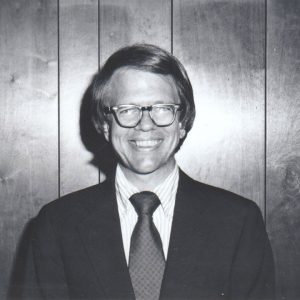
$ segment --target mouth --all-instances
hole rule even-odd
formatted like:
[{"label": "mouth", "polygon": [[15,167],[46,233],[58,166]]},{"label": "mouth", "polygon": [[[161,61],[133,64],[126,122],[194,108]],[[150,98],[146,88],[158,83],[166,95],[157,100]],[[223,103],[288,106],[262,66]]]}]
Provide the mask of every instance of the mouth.
[{"label": "mouth", "polygon": [[151,140],[130,140],[130,144],[131,142],[135,147],[136,148],[140,150],[152,150],[157,148],[162,142],[162,140],[160,139],[155,139]]}]

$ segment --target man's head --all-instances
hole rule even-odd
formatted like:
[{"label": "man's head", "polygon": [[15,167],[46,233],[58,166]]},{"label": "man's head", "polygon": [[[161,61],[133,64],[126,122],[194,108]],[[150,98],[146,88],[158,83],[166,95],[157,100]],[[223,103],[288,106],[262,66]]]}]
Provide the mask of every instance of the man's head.
[{"label": "man's head", "polygon": [[114,148],[122,164],[136,173],[150,173],[167,165],[173,158],[175,152],[186,136],[187,132],[191,129],[195,115],[195,109],[191,84],[184,68],[178,60],[169,53],[153,45],[139,44],[123,48],[114,53],[107,61],[95,77],[92,85],[93,105],[93,122],[98,132],[102,133]]}]

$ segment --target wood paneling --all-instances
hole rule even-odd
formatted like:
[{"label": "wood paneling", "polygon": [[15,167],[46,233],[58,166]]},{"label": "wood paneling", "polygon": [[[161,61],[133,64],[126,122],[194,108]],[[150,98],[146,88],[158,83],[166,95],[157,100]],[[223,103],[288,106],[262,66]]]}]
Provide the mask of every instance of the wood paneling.
[{"label": "wood paneling", "polygon": [[214,185],[225,188],[256,201],[263,211],[264,205],[264,33],[264,2],[259,0],[255,1],[232,1],[190,0],[184,1],[174,0],[174,53],[183,63],[186,67],[190,76],[194,90],[197,114],[194,126],[178,155],[179,163],[186,172],[196,179]]},{"label": "wood paneling", "polygon": [[81,140],[79,123],[81,103],[85,92],[93,75],[98,69],[98,0],[61,0],[59,5],[59,39],[60,83],[60,191],[62,195],[98,183],[98,169],[89,162],[93,159],[91,153],[86,150]]},{"label": "wood paneling", "polygon": [[101,64],[111,54],[120,47],[139,42],[152,43],[158,45],[167,50],[171,50],[171,2],[163,0],[147,1],[149,0],[130,0],[126,1],[110,0],[100,0],[100,57]]},{"label": "wood paneling", "polygon": [[58,196],[58,186],[57,182],[58,170],[57,85],[57,10],[56,1],[25,1],[17,0],[11,1],[1,1],[0,20],[0,88],[1,92],[0,111],[1,144],[0,149],[0,270],[0,298],[3,299],[9,276],[16,247],[25,225],[30,218],[34,216],[42,205]]},{"label": "wood paneling", "polygon": [[277,277],[278,299],[300,299],[300,287],[299,283],[300,273],[300,145],[300,44],[300,2],[296,0],[290,1],[274,0],[268,1],[267,18],[268,22],[267,59],[267,177],[267,224],[275,256],[277,267]]}]

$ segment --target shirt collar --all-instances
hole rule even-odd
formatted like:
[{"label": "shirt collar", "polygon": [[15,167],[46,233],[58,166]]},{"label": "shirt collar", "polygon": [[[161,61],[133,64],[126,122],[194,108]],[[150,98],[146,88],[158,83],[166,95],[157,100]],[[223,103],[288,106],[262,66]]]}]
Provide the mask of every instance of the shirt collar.
[{"label": "shirt collar", "polygon": [[[179,168],[176,164],[173,170],[165,179],[165,180],[153,189],[152,191],[159,197],[164,214],[169,217],[172,217],[173,213],[174,203],[176,195],[178,183],[179,175]],[[129,199],[132,195],[141,191],[128,180],[122,170],[119,164],[117,165],[115,182],[116,188],[116,192],[118,195],[119,203],[120,207],[119,208],[121,213],[127,213],[129,209],[134,209]]]}]

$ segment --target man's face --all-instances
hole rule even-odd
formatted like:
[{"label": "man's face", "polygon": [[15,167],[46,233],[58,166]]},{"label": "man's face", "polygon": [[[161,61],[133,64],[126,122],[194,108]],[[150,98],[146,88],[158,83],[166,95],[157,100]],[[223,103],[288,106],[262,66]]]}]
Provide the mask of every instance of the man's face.
[{"label": "man's face", "polygon": [[[133,128],[125,128],[120,126],[111,114],[109,122],[104,127],[104,131],[106,139],[111,142],[118,156],[122,166],[135,173],[140,174],[148,174],[160,170],[160,174],[167,173],[170,168],[174,163],[174,151],[178,144],[180,139],[184,137],[185,131],[181,126],[179,119],[178,112],[174,122],[170,126],[164,127],[159,127],[154,124],[149,115],[149,111],[144,111],[143,116],[139,124]],[[147,106],[155,104],[178,104],[180,103],[174,82],[170,77],[128,68],[123,68],[116,71],[111,78],[107,92],[109,100],[108,106],[115,106],[123,104],[131,104],[143,106]]]}]

